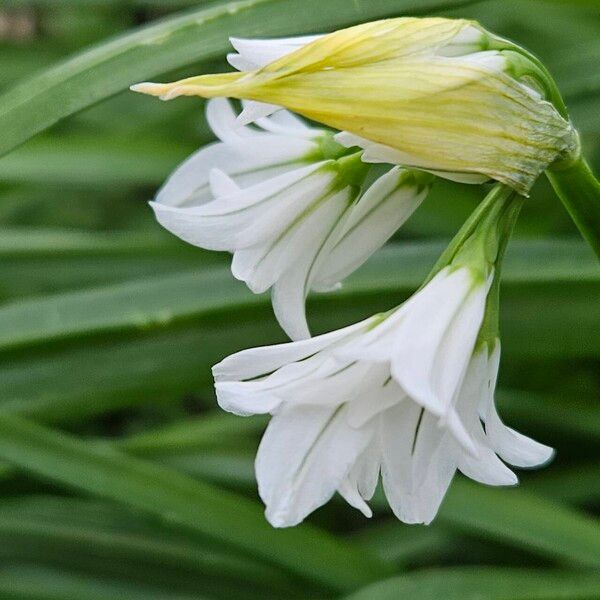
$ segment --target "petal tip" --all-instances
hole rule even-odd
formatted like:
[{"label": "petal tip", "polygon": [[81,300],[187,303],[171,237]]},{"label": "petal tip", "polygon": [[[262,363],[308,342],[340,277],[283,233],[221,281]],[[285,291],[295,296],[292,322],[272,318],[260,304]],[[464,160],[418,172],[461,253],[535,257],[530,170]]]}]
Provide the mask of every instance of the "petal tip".
[{"label": "petal tip", "polygon": [[143,82],[134,84],[129,87],[130,91],[144,94],[154,96],[162,96],[165,92],[167,88],[164,84],[160,84],[149,82]]}]

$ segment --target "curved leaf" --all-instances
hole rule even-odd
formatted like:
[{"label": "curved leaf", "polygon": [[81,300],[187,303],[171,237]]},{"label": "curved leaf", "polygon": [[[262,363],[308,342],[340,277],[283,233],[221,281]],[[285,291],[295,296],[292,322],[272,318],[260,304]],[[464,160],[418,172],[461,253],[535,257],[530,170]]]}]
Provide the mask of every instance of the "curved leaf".
[{"label": "curved leaf", "polygon": [[[227,267],[213,266],[194,272],[132,282],[17,303],[0,308],[0,351],[49,341],[114,331],[144,331],[167,328],[179,322],[200,319],[234,310],[268,305],[268,296],[250,294],[243,284],[233,279]],[[536,307],[536,292],[542,284],[561,286],[565,283],[600,285],[600,269],[587,248],[582,243],[556,241],[514,242],[507,257],[503,280],[505,288],[518,284],[533,286],[528,292],[532,305]],[[396,294],[399,299],[418,286],[444,245],[436,242],[387,246],[349,280],[338,293],[314,296],[323,303],[368,295]],[[389,277],[392,266],[397,275]],[[552,316],[545,313],[544,318],[548,319]]]},{"label": "curved leaf", "polygon": [[414,600],[506,600],[591,600],[600,597],[600,575],[584,576],[579,574],[559,573],[543,571],[490,568],[479,567],[474,568],[439,569],[397,577],[386,581],[374,584],[348,597],[348,600],[396,600],[400,598],[410,598]]},{"label": "curved leaf", "polygon": [[257,599],[265,596],[294,595],[290,579],[274,568],[252,559],[214,547],[209,540],[195,536],[189,536],[176,529],[141,516],[117,506],[80,499],[42,496],[20,496],[0,502],[0,555],[4,561],[29,561],[45,565],[78,569],[94,575],[104,575],[140,584],[154,582],[170,589],[193,593],[215,593],[220,597],[243,596],[249,584],[256,590],[248,596]]},{"label": "curved leaf", "polygon": [[0,457],[28,471],[66,486],[143,510],[166,522],[209,537],[335,590],[349,590],[390,573],[386,562],[353,548],[310,526],[277,531],[268,525],[258,504],[237,495],[219,490],[172,470],[128,456],[109,448],[94,447],[79,440],[0,411]]},{"label": "curved leaf", "polygon": [[271,37],[332,29],[362,21],[400,14],[419,13],[471,3],[475,0],[355,0],[350,3],[344,0],[248,0],[241,0],[195,10],[139,29],[88,50],[21,83],[0,97],[0,156],[34,135],[65,117],[127,88],[131,84],[192,63],[217,58],[229,49],[229,36],[250,37]]}]

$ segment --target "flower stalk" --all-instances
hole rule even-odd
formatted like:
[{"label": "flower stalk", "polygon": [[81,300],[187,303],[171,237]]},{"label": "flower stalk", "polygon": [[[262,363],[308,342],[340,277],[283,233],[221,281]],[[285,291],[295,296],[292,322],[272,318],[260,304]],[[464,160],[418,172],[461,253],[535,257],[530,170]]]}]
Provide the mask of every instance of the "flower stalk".
[{"label": "flower stalk", "polygon": [[580,155],[574,160],[557,162],[546,171],[546,175],[584,238],[592,248],[600,261],[600,183],[591,170],[586,160]]}]

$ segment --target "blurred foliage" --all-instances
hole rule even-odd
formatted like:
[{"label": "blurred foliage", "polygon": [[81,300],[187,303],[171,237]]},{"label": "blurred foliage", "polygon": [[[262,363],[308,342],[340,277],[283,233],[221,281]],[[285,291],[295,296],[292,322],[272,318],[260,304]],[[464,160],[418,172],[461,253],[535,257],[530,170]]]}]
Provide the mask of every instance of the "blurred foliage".
[{"label": "blurred foliage", "polygon": [[[593,0],[250,0],[227,2],[218,0],[4,0],[0,5],[0,215],[0,461],[0,597],[12,600],[158,600],[350,597],[354,599],[543,600],[600,598],[600,411],[600,269],[545,180],[540,180],[527,203],[507,259],[502,303],[503,363],[498,401],[507,421],[558,450],[554,464],[541,472],[523,473],[520,490],[488,488],[457,478],[433,526],[410,527],[394,521],[379,496],[375,500],[376,516],[371,523],[340,502],[332,502],[294,530],[275,531],[264,522],[252,471],[252,460],[265,419],[243,419],[216,412],[211,388],[210,365],[235,349],[283,340],[265,296],[254,296],[231,278],[226,257],[191,248],[162,232],[145,203],[176,164],[210,137],[200,101],[189,99],[163,104],[125,92],[127,85],[150,76],[171,77],[222,67],[229,34],[270,36],[327,30],[364,20],[407,14],[439,14],[472,18],[535,51],[556,76],[593,166],[600,172],[600,2]],[[480,199],[484,189],[438,181],[430,198],[395,238],[337,293],[310,298],[309,312],[315,330],[325,331],[395,304],[416,288],[448,239]]]}]

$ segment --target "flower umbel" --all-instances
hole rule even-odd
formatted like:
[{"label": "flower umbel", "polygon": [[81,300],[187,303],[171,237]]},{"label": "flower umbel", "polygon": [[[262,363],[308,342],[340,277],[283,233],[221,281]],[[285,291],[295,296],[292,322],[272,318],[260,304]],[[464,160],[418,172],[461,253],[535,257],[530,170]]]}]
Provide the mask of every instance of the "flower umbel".
[{"label": "flower umbel", "polygon": [[201,149],[185,161],[171,176],[151,204],[158,220],[164,227],[186,241],[202,248],[233,252],[232,273],[257,294],[271,289],[274,311],[281,325],[294,340],[310,336],[303,305],[308,291],[331,289],[358,267],[393,234],[421,203],[429,189],[427,176],[395,167],[390,169],[366,189],[363,184],[369,167],[361,161],[361,153],[335,143],[331,132],[308,127],[302,120],[285,111],[257,119],[257,126],[240,126],[230,103],[223,98],[208,102],[207,113],[209,124],[221,141]]},{"label": "flower umbel", "polygon": [[499,343],[489,327],[482,328],[494,303],[489,289],[497,279],[506,222],[514,217],[510,192],[504,198],[493,196],[459,235],[460,243],[451,245],[447,264],[438,268],[426,285],[399,308],[346,328],[308,340],[248,350],[232,355],[213,368],[220,407],[237,414],[271,413],[273,417],[262,440],[256,460],[256,473],[268,520],[277,527],[297,524],[337,492],[367,516],[371,514],[366,502],[373,495],[380,473],[387,498],[396,516],[407,523],[428,523],[433,519],[456,470],[476,480],[491,485],[513,485],[518,480],[499,458],[518,466],[534,466],[547,461],[553,451],[505,427],[496,413],[493,397],[499,361]]},{"label": "flower umbel", "polygon": [[557,106],[559,100],[551,93],[553,85],[538,64],[516,46],[490,34],[473,21],[437,18],[398,18],[363,24],[315,38],[260,42],[234,41],[240,52],[229,60],[239,68],[254,69],[247,72],[192,77],[172,84],[139,84],[131,89],[169,99],[180,95],[225,96],[252,100],[268,104],[252,111],[255,115],[266,114],[281,106],[346,133],[338,139],[341,143],[366,148],[365,159],[430,170],[454,178],[478,182],[488,177],[505,183],[525,195],[539,174],[562,153],[576,153],[578,145],[576,132]]}]

